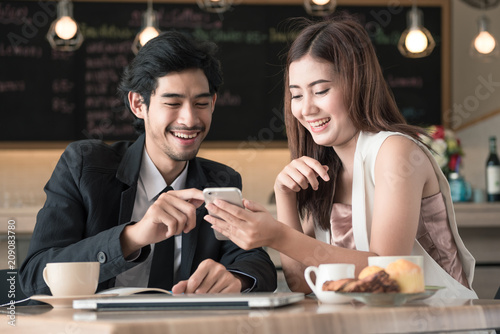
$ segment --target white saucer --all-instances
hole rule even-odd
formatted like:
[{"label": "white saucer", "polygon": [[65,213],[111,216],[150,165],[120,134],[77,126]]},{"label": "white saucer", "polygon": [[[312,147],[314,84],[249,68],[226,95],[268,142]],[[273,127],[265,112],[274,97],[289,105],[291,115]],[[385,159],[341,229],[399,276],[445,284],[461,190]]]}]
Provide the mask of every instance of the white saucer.
[{"label": "white saucer", "polygon": [[94,294],[92,295],[70,296],[60,297],[56,297],[49,295],[34,295],[30,297],[30,299],[40,301],[48,304],[55,308],[72,308],[73,300],[82,299],[86,299],[99,297],[109,297],[119,295],[117,294]]}]

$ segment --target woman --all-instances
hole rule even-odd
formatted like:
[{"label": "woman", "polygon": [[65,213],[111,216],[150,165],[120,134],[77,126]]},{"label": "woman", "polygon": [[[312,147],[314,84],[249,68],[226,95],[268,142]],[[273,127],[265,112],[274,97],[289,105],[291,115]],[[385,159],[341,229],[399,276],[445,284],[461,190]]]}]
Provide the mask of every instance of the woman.
[{"label": "woman", "polygon": [[205,217],[216,230],[226,235],[244,249],[267,245],[279,251],[288,285],[294,291],[310,292],[303,275],[305,267],[325,263],[355,263],[357,273],[367,265],[369,256],[409,255],[423,255],[426,285],[447,286],[441,293],[448,297],[477,298],[471,287],[475,261],[458,235],[448,183],[429,151],[418,139],[423,130],[406,124],[383,77],[374,49],[366,32],[360,24],[347,16],[331,21],[311,24],[302,30],[290,48],[285,74],[285,119],[292,160],[277,177],[274,187],[278,214],[276,220],[259,204],[244,200],[246,211],[220,201],[208,206],[208,210],[226,221],[209,216]]}]

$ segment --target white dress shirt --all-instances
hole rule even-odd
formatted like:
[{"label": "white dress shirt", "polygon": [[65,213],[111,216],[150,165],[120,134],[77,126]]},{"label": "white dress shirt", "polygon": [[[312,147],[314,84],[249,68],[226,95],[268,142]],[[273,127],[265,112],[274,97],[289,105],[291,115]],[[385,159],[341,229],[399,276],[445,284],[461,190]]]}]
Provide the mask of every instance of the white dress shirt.
[{"label": "white dress shirt", "polygon": [[[137,184],[137,189],[131,221],[137,222],[141,220],[149,208],[154,202],[154,199],[167,185],[163,177],[156,167],[144,148],[139,177]],[[154,250],[154,244],[151,244],[151,252],[145,261],[130,269],[118,275],[115,284],[116,287],[147,287],[149,278]],[[181,262],[182,234],[175,236],[174,261],[174,282],[176,281],[175,277]],[[170,186],[175,190],[180,190],[185,188],[188,166],[189,162],[187,162],[185,168],[178,177],[174,180]],[[140,250],[126,259],[133,262],[140,254]]]}]

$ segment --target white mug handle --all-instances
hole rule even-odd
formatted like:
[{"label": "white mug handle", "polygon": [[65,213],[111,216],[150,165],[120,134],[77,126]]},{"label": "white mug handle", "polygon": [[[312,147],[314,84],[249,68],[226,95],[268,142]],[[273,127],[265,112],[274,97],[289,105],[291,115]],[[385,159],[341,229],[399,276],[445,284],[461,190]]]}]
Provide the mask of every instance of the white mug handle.
[{"label": "white mug handle", "polygon": [[316,287],[314,283],[312,282],[310,274],[312,273],[310,272],[314,272],[316,276],[316,280],[318,277],[318,267],[312,266],[310,266],[306,268],[305,271],[304,276],[305,274],[305,279],[307,283],[313,292],[314,293],[316,294]]},{"label": "white mug handle", "polygon": [[50,288],[50,286],[47,272],[47,268],[46,266],[43,270],[43,278],[48,287]]}]

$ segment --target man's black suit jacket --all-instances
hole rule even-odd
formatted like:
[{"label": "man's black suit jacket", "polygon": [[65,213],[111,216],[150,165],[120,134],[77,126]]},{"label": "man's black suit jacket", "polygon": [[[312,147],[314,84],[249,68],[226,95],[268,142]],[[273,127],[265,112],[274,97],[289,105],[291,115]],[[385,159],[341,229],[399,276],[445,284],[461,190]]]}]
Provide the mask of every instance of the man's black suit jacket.
[{"label": "man's black suit jacket", "polygon": [[[81,141],[70,144],[61,157],[50,179],[44,188],[47,198],[43,207],[38,214],[27,257],[20,269],[20,278],[23,291],[28,296],[36,294],[51,294],[41,274],[47,262],[72,262],[97,261],[101,262],[98,291],[113,287],[116,276],[145,260],[150,252],[150,246],[144,247],[139,258],[133,262],[127,262],[123,257],[119,238],[123,229],[130,221],[135,198],[145,138],[142,134],[135,143],[121,142],[110,145],[94,140]],[[188,279],[202,261],[209,258],[221,263],[229,270],[245,273],[257,279],[256,285],[252,291],[272,291],[276,289],[276,269],[264,249],[243,250],[230,241],[220,241],[215,238],[210,224],[203,219],[207,212],[203,204],[197,211],[197,223],[195,228],[187,234],[182,234],[182,259],[178,274],[178,280]],[[206,159],[194,158],[189,164],[186,188],[196,188],[201,189],[214,186],[232,186],[241,188],[241,176],[229,167]]]}]

